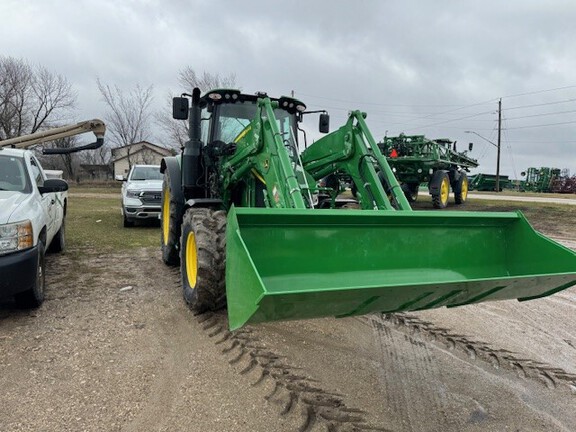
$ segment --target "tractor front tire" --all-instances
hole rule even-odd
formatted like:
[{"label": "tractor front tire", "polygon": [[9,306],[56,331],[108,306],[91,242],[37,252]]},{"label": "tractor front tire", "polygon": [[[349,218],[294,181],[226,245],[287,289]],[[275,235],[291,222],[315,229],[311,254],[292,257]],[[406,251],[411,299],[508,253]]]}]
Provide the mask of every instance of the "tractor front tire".
[{"label": "tractor front tire", "polygon": [[210,310],[217,310],[225,306],[226,302],[225,293],[225,272],[226,212],[203,208],[190,208],[185,212],[182,225],[180,244],[180,250],[181,274],[184,298],[188,304],[195,312],[200,313]]},{"label": "tractor front tire", "polygon": [[441,209],[446,208],[448,202],[450,187],[450,180],[448,175],[446,172],[442,172],[441,177],[439,184],[438,192],[432,195],[432,201],[434,208]]},{"label": "tractor front tire", "polygon": [[169,169],[165,170],[163,181],[160,220],[161,230],[161,241],[162,259],[165,264],[171,266],[176,266],[180,263],[179,248],[178,250],[181,231],[181,226],[180,226],[183,209],[183,203],[178,200],[171,189],[170,184]]},{"label": "tractor front tire", "polygon": [[462,172],[459,179],[456,183],[454,188],[455,203],[459,205],[465,203],[467,199],[468,193],[468,189],[469,185],[468,180],[466,173]]}]

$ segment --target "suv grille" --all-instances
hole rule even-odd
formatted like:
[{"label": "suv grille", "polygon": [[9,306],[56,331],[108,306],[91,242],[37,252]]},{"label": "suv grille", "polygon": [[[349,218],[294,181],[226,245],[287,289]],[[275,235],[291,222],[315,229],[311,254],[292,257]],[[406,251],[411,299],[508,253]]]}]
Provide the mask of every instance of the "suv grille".
[{"label": "suv grille", "polygon": [[149,191],[145,191],[147,192],[142,192],[140,195],[140,199],[143,203],[150,204],[161,204],[161,192],[159,191],[155,192]]}]

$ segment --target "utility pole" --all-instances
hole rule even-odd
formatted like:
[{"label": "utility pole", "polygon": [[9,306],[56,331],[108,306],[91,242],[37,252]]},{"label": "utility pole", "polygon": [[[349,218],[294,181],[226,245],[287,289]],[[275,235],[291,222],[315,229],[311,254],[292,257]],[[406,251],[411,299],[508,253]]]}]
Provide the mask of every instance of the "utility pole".
[{"label": "utility pole", "polygon": [[500,97],[498,104],[498,126],[497,149],[497,155],[496,178],[496,183],[495,187],[497,193],[500,192],[500,166],[501,144],[501,127],[502,121],[501,123],[502,116],[501,118],[502,110],[502,101]]}]

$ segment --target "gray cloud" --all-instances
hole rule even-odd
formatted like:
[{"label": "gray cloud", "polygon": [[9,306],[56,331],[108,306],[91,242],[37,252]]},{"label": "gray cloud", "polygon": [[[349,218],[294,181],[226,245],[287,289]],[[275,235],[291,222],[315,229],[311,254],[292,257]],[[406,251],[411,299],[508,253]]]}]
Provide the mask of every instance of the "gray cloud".
[{"label": "gray cloud", "polygon": [[[0,5],[2,49],[0,53],[26,59],[69,77],[79,95],[79,119],[101,116],[104,110],[95,83],[96,78],[122,87],[155,85],[157,109],[165,109],[165,94],[181,92],[177,84],[178,70],[188,65],[199,71],[236,73],[238,84],[247,92],[262,90],[274,95],[294,93],[312,108],[328,107],[334,128],[345,121],[348,109],[368,111],[368,122],[376,138],[401,132],[457,139],[460,143],[475,142],[475,156],[480,158],[482,172],[495,171],[495,148],[464,130],[473,130],[495,142],[497,98],[503,97],[504,117],[502,172],[513,176],[529,166],[555,166],[576,171],[576,112],[576,101],[557,103],[576,98],[574,74],[576,59],[573,43],[576,38],[576,3],[569,1],[424,1],[317,1],[313,2],[229,1],[108,1],[32,0],[28,1],[4,0]],[[557,88],[562,90],[532,93]]]}]

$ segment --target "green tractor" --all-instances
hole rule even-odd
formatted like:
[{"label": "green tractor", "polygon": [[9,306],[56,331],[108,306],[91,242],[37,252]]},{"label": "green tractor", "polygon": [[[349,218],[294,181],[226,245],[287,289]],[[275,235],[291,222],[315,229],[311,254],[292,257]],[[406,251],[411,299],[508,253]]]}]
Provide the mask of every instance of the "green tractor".
[{"label": "green tractor", "polygon": [[[386,137],[378,145],[399,181],[406,196],[410,202],[416,202],[420,184],[427,183],[434,207],[439,209],[447,207],[450,188],[453,189],[455,204],[462,204],[466,201],[468,193],[468,181],[467,172],[478,166],[478,161],[467,156],[466,152],[456,152],[456,143],[446,139],[429,140],[423,135],[415,135],[409,136],[402,134],[397,137]],[[472,150],[471,143],[468,150]]]},{"label": "green tractor", "polygon": [[[180,155],[163,159],[161,167],[164,177],[161,219],[161,245],[163,262],[180,266],[184,298],[197,313],[227,306],[230,329],[236,329],[248,323],[330,316],[344,317],[377,311],[386,312],[418,310],[513,298],[525,300],[548,295],[576,284],[576,254],[535,232],[520,213],[413,212],[389,165],[366,126],[364,113],[352,111],[345,125],[328,134],[328,114],[320,114],[320,132],[327,134],[300,152],[297,127],[307,113],[304,103],[291,97],[271,98],[264,94],[248,95],[236,90],[212,90],[203,95],[195,88],[192,94],[173,99],[173,117],[189,121],[190,136]],[[320,203],[319,195],[337,196],[344,181],[355,184],[357,208],[344,210]],[[332,178],[330,185],[318,186],[321,179]]]}]

